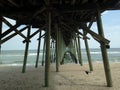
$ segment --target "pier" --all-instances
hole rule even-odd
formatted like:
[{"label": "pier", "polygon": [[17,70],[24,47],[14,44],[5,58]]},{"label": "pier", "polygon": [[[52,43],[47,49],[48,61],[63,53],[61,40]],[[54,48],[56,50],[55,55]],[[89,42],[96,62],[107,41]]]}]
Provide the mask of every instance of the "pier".
[{"label": "pier", "polygon": [[[83,66],[82,56],[81,51],[81,47],[80,40],[84,40],[88,59],[89,71],[94,71],[94,68],[92,64],[92,58],[90,54],[88,40],[90,40],[90,38],[86,35],[89,34],[100,44],[104,68],[106,79],[107,85],[108,87],[112,87],[112,80],[110,67],[109,63],[109,59],[107,55],[107,50],[110,46],[109,45],[110,41],[109,40],[105,38],[102,20],[101,15],[104,11],[111,10],[120,10],[120,0],[26,0],[28,1],[22,0],[1,0],[0,3],[0,53],[3,44],[18,35],[22,37],[24,39],[23,44],[25,44],[25,48],[23,64],[22,73],[26,73],[27,63],[27,59],[29,48],[30,42],[32,42],[31,40],[35,35],[39,34],[39,36],[37,40],[38,42],[38,47],[36,59],[35,68],[39,67],[38,66],[39,57],[40,49],[41,49],[43,50],[42,65],[43,67],[45,64],[45,84],[44,82],[45,87],[48,87],[50,82],[49,83],[50,75],[50,66],[51,62],[57,63],[56,64],[56,72],[60,72],[59,68],[61,64],[64,64],[64,57],[67,52],[71,57],[73,62],[78,63],[82,66]],[[96,22],[98,29],[98,33],[97,33],[90,29],[94,22],[95,24]],[[2,32],[2,23],[4,23],[10,28],[4,32]],[[12,19],[16,21],[16,25],[12,25],[5,17]],[[36,28],[39,30],[37,30],[33,33],[31,33],[32,28]],[[24,27],[19,30],[17,28],[21,26],[21,25],[25,25]],[[26,31],[27,31],[27,35],[25,35],[21,32]],[[44,38],[44,43],[41,43],[42,38]],[[44,48],[40,48],[41,44],[43,44]],[[46,32],[44,33],[46,34],[41,34],[42,31]],[[11,32],[15,32],[13,33],[11,35]]]}]

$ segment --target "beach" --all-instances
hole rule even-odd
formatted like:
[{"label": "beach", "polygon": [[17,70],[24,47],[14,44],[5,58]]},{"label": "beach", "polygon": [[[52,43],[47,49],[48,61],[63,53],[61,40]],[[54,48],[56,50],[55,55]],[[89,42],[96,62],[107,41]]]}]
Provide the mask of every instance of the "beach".
[{"label": "beach", "polygon": [[107,87],[106,81],[103,64],[101,63],[93,63],[94,71],[88,74],[87,74],[84,72],[89,70],[89,68],[88,64],[81,66],[78,64],[65,64],[60,66],[60,71],[58,72],[55,71],[55,64],[53,64],[51,65],[50,76],[50,86],[48,87],[44,87],[44,67],[40,66],[38,68],[34,68],[34,66],[33,65],[29,66],[27,66],[26,73],[21,73],[22,67],[23,66],[0,66],[0,90],[120,90],[120,63],[110,63],[111,68],[111,72],[113,81],[113,87]]}]

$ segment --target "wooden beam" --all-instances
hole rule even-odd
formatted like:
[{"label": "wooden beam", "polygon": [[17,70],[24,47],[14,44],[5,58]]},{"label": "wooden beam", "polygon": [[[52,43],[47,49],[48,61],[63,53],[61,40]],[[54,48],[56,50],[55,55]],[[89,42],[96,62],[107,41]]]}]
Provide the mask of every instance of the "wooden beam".
[{"label": "wooden beam", "polygon": [[59,41],[60,43],[59,38],[58,34],[59,36],[58,25],[56,22],[55,26],[56,32],[56,72],[59,72]]},{"label": "wooden beam", "polygon": [[41,33],[42,31],[40,29],[39,37],[40,39],[38,39],[38,46],[37,55],[35,67],[37,68],[38,66],[39,57],[40,49],[41,39],[40,36],[41,38]]},{"label": "wooden beam", "polygon": [[81,32],[77,31],[75,32],[79,34],[84,37],[83,38],[83,39],[86,38],[90,40],[90,38],[82,34]]},{"label": "wooden beam", "polygon": [[89,30],[93,24],[94,21],[91,21],[88,26]]},{"label": "wooden beam", "polygon": [[45,60],[44,61],[45,57],[45,53],[46,49],[45,51],[46,47],[46,38],[45,40],[46,36],[44,39],[43,51],[42,60],[42,66],[44,66],[44,62]]},{"label": "wooden beam", "polygon": [[21,25],[19,24],[17,24],[11,27],[11,28],[7,30],[3,33],[1,34],[0,38],[2,38],[9,34],[10,33],[15,29]]},{"label": "wooden beam", "polygon": [[[25,35],[20,32],[16,29],[13,29],[15,32],[25,39],[27,39]],[[12,27],[12,24],[8,22],[4,17],[3,19],[4,23],[10,27]],[[18,23],[18,25],[19,25],[19,24]]]},{"label": "wooden beam", "polygon": [[[27,40],[26,36],[20,32],[16,29],[13,29],[14,31],[22,37]],[[4,23],[10,27],[12,27],[12,24],[8,22],[4,17],[3,19]]]},{"label": "wooden beam", "polygon": [[[9,40],[18,34],[16,32],[12,34],[5,38],[1,40],[1,44],[2,44]],[[28,28],[28,26],[25,27],[20,30],[19,31],[19,32],[23,32],[24,30]]]},{"label": "wooden beam", "polygon": [[[40,29],[38,30],[29,36],[29,39],[33,38],[34,36],[40,32]],[[25,38],[26,39],[22,42],[24,43],[28,40]]]},{"label": "wooden beam", "polygon": [[[0,16],[0,37],[2,34],[2,16]],[[1,36],[0,38],[0,54],[1,52]]]},{"label": "wooden beam", "polygon": [[[84,39],[85,45],[87,54],[89,66],[90,71],[93,71],[93,65],[92,64],[90,52],[87,39],[85,37]],[[86,35],[86,32],[83,30],[84,35]]]},{"label": "wooden beam", "polygon": [[92,35],[90,36],[92,36],[101,42],[103,42],[107,44],[109,44],[110,41],[104,38],[104,37],[97,34],[88,28],[86,25],[82,24],[81,23],[81,28],[87,32],[88,33]]},{"label": "wooden beam", "polygon": [[[29,45],[29,41],[28,42],[27,40],[26,44],[24,56],[24,60],[23,64],[22,73],[25,73],[26,71],[26,67],[28,54]],[[28,28],[27,36],[28,40],[29,40],[30,33],[31,29],[30,31],[31,27],[30,25]]]},{"label": "wooden beam", "polygon": [[[78,30],[74,31],[74,27],[73,29],[72,27],[68,25],[64,22],[61,21],[61,24],[65,25],[68,29],[69,30],[65,29],[68,31],[72,33],[75,32],[79,34],[84,37],[84,35],[80,32]],[[87,39],[91,39],[89,37],[85,36]]]},{"label": "wooden beam", "polygon": [[47,28],[48,28],[46,32],[46,54],[45,67],[45,87],[48,87],[49,85],[50,69],[50,39],[51,25],[51,12],[48,12],[48,15],[46,23],[47,23]]},{"label": "wooden beam", "polygon": [[78,63],[80,59],[79,56],[79,51],[77,39],[77,34],[75,38],[76,39],[74,39],[76,52],[77,52],[76,57],[78,59]]},{"label": "wooden beam", "polygon": [[46,10],[46,7],[45,6],[43,7],[34,14],[33,17],[34,18],[38,15],[42,13],[42,12]]},{"label": "wooden beam", "polygon": [[79,56],[79,63],[82,67],[83,66],[83,62],[82,61],[84,60],[82,60],[81,47],[80,38],[78,33],[77,37],[78,35],[77,39],[78,37],[78,44],[79,54],[78,52]]},{"label": "wooden beam", "polygon": [[76,2],[76,0],[71,0],[71,5],[74,5]]},{"label": "wooden beam", "polygon": [[42,35],[40,35],[42,36],[38,38],[38,40],[45,36],[47,34],[45,33]]},{"label": "wooden beam", "polygon": [[[110,67],[107,53],[106,47],[106,43],[104,42],[100,42],[102,55],[104,67],[106,77],[107,85],[108,87],[112,87],[112,80]],[[98,12],[96,16],[97,21],[98,31],[100,36],[104,37],[104,33],[102,23],[101,15],[99,11]]]},{"label": "wooden beam", "polygon": [[50,0],[44,0],[45,5],[48,5],[46,6],[50,5]]},{"label": "wooden beam", "polygon": [[[29,39],[33,38],[34,36],[40,32],[40,29],[42,30],[42,29],[46,27],[47,26],[43,26],[42,28],[39,29],[29,36]],[[28,40],[24,40],[23,43],[24,43]],[[45,35],[43,35],[39,38],[37,39],[39,39]]]},{"label": "wooden beam", "polygon": [[4,18],[2,18],[2,20],[7,26],[11,27],[14,26],[10,23]]},{"label": "wooden beam", "polygon": [[15,28],[14,31],[22,37],[27,40],[26,36],[17,30]]},{"label": "wooden beam", "polygon": [[19,8],[19,5],[13,1],[11,0],[7,0],[8,2],[15,6]]},{"label": "wooden beam", "polygon": [[81,0],[82,5],[83,4],[88,3],[88,0]]}]

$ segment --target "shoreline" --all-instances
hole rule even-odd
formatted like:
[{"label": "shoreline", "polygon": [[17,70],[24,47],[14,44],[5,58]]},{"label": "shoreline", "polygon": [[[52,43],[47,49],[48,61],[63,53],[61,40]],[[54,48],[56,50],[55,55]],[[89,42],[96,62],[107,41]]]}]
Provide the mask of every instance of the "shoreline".
[{"label": "shoreline", "polygon": [[[18,63],[13,63],[13,64],[0,64],[0,68],[1,66],[23,66],[23,64],[22,63],[19,63],[19,64]],[[103,61],[95,61],[95,62],[92,62],[93,64],[103,64]],[[117,63],[120,64],[120,62],[112,62],[112,61],[109,61],[109,64],[117,64]],[[27,66],[35,66],[35,63],[29,63],[29,64],[27,64]],[[66,65],[66,64],[75,64],[75,63],[66,63],[62,65]],[[88,62],[87,63],[83,63],[83,65],[88,65]],[[39,67],[41,65],[41,63],[39,63]],[[55,63],[52,63],[52,64],[55,64]],[[78,63],[78,65],[80,64]],[[76,65],[77,65],[77,64]]]}]

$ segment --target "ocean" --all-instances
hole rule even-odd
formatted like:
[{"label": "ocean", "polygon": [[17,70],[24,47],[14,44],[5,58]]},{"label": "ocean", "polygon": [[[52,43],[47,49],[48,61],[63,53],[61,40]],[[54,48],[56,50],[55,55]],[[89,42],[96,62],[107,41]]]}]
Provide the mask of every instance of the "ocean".
[{"label": "ocean", "polygon": [[[24,50],[3,50],[0,55],[0,65],[10,65],[14,66],[18,65],[22,65],[24,57]],[[108,49],[108,56],[110,63],[119,63],[120,61],[120,48],[110,48],[112,49]],[[99,49],[90,49],[91,59],[93,63],[102,63],[102,61],[101,50]],[[27,62],[28,65],[35,65],[36,60],[37,50],[29,50]],[[82,49],[82,55],[83,63],[86,63],[84,64],[88,63],[87,55],[86,54],[86,50],[84,49]],[[41,66],[42,54],[42,50],[40,52],[39,63]],[[68,63],[70,63],[69,60]]]}]

